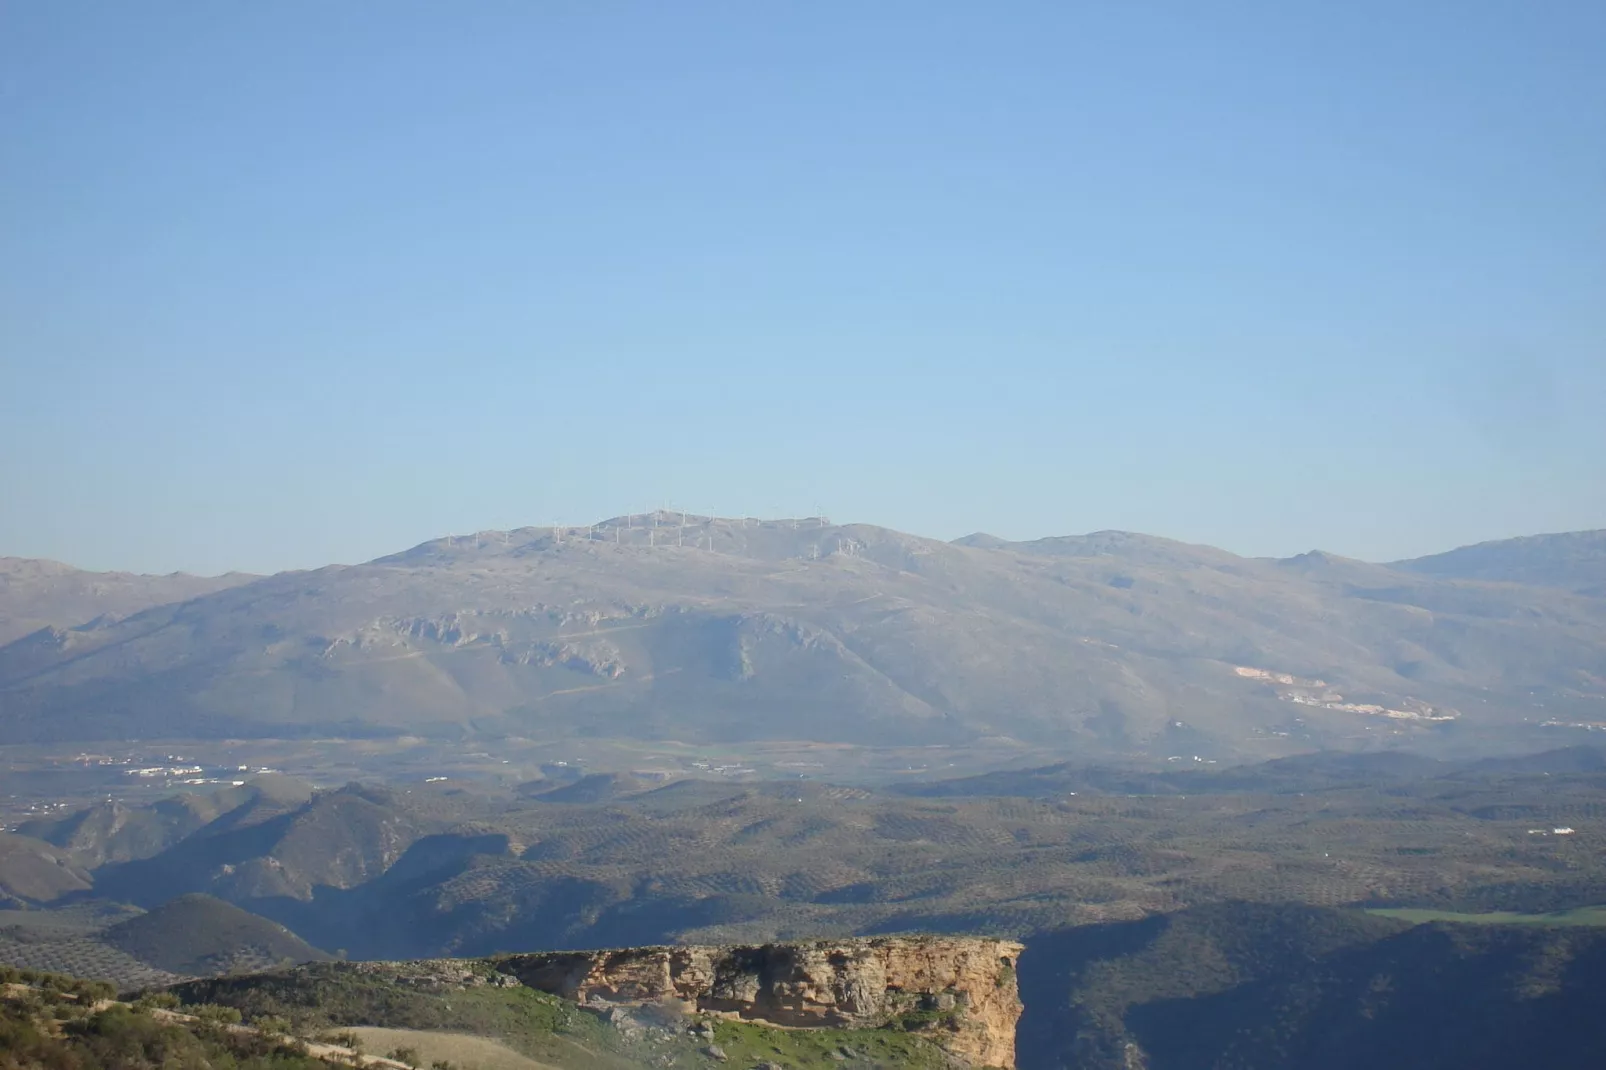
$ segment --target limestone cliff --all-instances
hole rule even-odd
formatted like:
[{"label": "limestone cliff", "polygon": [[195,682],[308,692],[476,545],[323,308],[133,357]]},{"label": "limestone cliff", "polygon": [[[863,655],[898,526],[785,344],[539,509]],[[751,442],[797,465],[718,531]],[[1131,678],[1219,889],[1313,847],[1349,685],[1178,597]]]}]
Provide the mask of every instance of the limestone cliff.
[{"label": "limestone cliff", "polygon": [[1009,941],[942,937],[890,937],[751,946],[685,946],[515,955],[498,961],[498,966],[531,987],[584,1003],[682,1001],[699,1009],[789,1027],[874,1027],[898,1020],[919,1031],[957,1058],[978,1066],[1014,1067],[1016,1026],[1021,1010],[1014,968],[1023,945]]}]

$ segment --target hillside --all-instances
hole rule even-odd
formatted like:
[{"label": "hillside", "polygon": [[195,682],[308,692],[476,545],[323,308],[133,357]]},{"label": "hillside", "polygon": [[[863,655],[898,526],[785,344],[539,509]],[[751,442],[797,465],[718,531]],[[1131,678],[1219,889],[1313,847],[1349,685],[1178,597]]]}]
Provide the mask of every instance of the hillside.
[{"label": "hillside", "polygon": [[281,926],[208,895],[184,895],[110,928],[101,936],[104,942],[157,969],[183,976],[197,976],[266,968],[276,965],[328,959],[327,955]]},{"label": "hillside", "polygon": [[1073,1065],[1087,1070],[1253,1068],[1257,1070],[1343,1070],[1364,1065],[1378,1070],[1518,1066],[1581,1067],[1595,1065],[1606,1046],[1606,1019],[1600,1015],[1600,993],[1606,981],[1606,929],[1431,924],[1422,926],[1303,907],[1222,904],[1142,921],[1074,929],[1035,940],[1021,958],[1020,981],[1027,1008],[1018,1037],[1022,1070]]},{"label": "hillside", "polygon": [[245,827],[308,802],[312,793],[311,788],[285,777],[259,777],[244,785],[208,792],[188,792],[144,806],[133,806],[111,799],[65,815],[31,819],[18,825],[17,832],[66,850],[76,863],[92,868],[151,857],[204,827],[222,828],[221,819],[227,816],[227,827]]},{"label": "hillside", "polygon": [[1395,563],[1393,568],[1436,577],[1507,582],[1566,589],[1599,597],[1606,596],[1606,529],[1532,536],[1475,544],[1439,554]]},{"label": "hillside", "polygon": [[0,832],[0,908],[23,904],[30,901],[39,902],[53,900],[71,892],[89,888],[92,880],[84,868],[74,865],[70,855],[52,846],[29,837]]},{"label": "hillside", "polygon": [[[393,1053],[412,1057],[411,1062],[362,1053],[360,1039],[352,1035],[316,1040],[284,1032],[285,1023],[266,1019],[245,1024],[234,1008],[200,1005],[182,1005],[168,993],[152,992],[131,1003],[114,999],[116,992],[104,983],[41,971],[0,968],[0,1065],[7,1070],[254,1070],[325,1070],[332,1066],[369,1070],[416,1070],[419,1064],[412,1049]],[[537,1064],[500,1070],[548,1070]]]},{"label": "hillside", "polygon": [[175,603],[251,581],[257,577],[237,572],[210,578],[177,573],[160,577],[120,572],[89,572],[50,560],[0,557],[0,646],[44,628],[67,629],[97,621],[102,623],[123,618],[154,606]]},{"label": "hillside", "polygon": [[864,525],[832,526],[821,520],[763,522],[656,514],[572,529],[525,529],[434,541],[371,563],[261,578],[117,620],[33,634],[0,648],[0,740],[418,735],[446,739],[577,735],[683,740],[806,739],[874,745],[966,741],[1001,735],[1081,755],[1253,757],[1402,740],[1456,752],[1531,744],[1539,720],[1606,721],[1606,601],[1557,588],[1455,579],[1312,554],[1284,561],[1246,560],[1218,550],[1119,532],[1019,544],[976,538],[952,545]]}]

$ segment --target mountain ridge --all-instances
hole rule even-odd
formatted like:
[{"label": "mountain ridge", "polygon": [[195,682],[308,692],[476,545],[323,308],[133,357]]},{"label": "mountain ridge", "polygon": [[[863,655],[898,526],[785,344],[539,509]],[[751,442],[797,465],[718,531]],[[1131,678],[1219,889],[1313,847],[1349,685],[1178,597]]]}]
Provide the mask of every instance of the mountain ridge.
[{"label": "mountain ridge", "polygon": [[864,524],[836,525],[821,517],[766,522],[657,512],[580,527],[530,528],[440,538],[364,563],[258,577],[119,617],[41,629],[0,647],[0,742],[55,739],[297,736],[314,729],[338,735],[521,736],[587,730],[623,738],[804,739],[874,745],[920,740],[956,744],[989,735],[1060,743],[1074,753],[1163,756],[1185,745],[1227,756],[1269,756],[1404,734],[1465,741],[1522,731],[1525,720],[1606,721],[1606,603],[1582,591],[1442,576],[1315,553],[1277,561],[1123,531],[1014,543],[972,536],[952,544]]},{"label": "mountain ridge", "polygon": [[184,600],[262,578],[248,573],[231,572],[215,576],[199,576],[184,572],[151,575],[122,571],[91,572],[51,559],[0,556],[0,646],[47,628],[67,629],[107,617],[124,617],[152,607]]},{"label": "mountain ridge", "polygon": [[1606,596],[1606,529],[1532,535],[1472,544],[1436,554],[1392,563],[1389,567],[1430,575],[1560,587],[1598,596]]}]

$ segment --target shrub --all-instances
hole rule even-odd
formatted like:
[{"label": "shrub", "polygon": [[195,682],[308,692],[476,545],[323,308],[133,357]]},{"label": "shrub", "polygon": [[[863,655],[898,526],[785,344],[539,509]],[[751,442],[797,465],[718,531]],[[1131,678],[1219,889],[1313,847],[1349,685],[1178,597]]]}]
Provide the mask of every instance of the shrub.
[{"label": "shrub", "polygon": [[224,1024],[236,1024],[242,1021],[242,1014],[237,1008],[213,1004],[199,1004],[185,1007],[184,1011],[203,1021]]},{"label": "shrub", "polygon": [[288,1019],[281,1016],[268,1014],[254,1017],[251,1024],[260,1031],[267,1034],[284,1035],[292,1032],[292,1026]]}]

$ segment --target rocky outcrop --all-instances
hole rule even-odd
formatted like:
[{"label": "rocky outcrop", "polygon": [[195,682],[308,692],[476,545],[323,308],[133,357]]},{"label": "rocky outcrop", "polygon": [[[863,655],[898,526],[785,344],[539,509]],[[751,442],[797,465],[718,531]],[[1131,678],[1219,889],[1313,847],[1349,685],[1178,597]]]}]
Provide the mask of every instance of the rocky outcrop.
[{"label": "rocky outcrop", "polygon": [[926,1036],[958,1059],[979,1066],[1014,1067],[1016,1025],[1021,1009],[1014,968],[1023,945],[1009,941],[942,937],[890,937],[750,946],[688,946],[516,955],[496,964],[531,987],[586,1004],[678,1001],[712,1012],[788,1027],[876,1027],[896,1023]]}]

